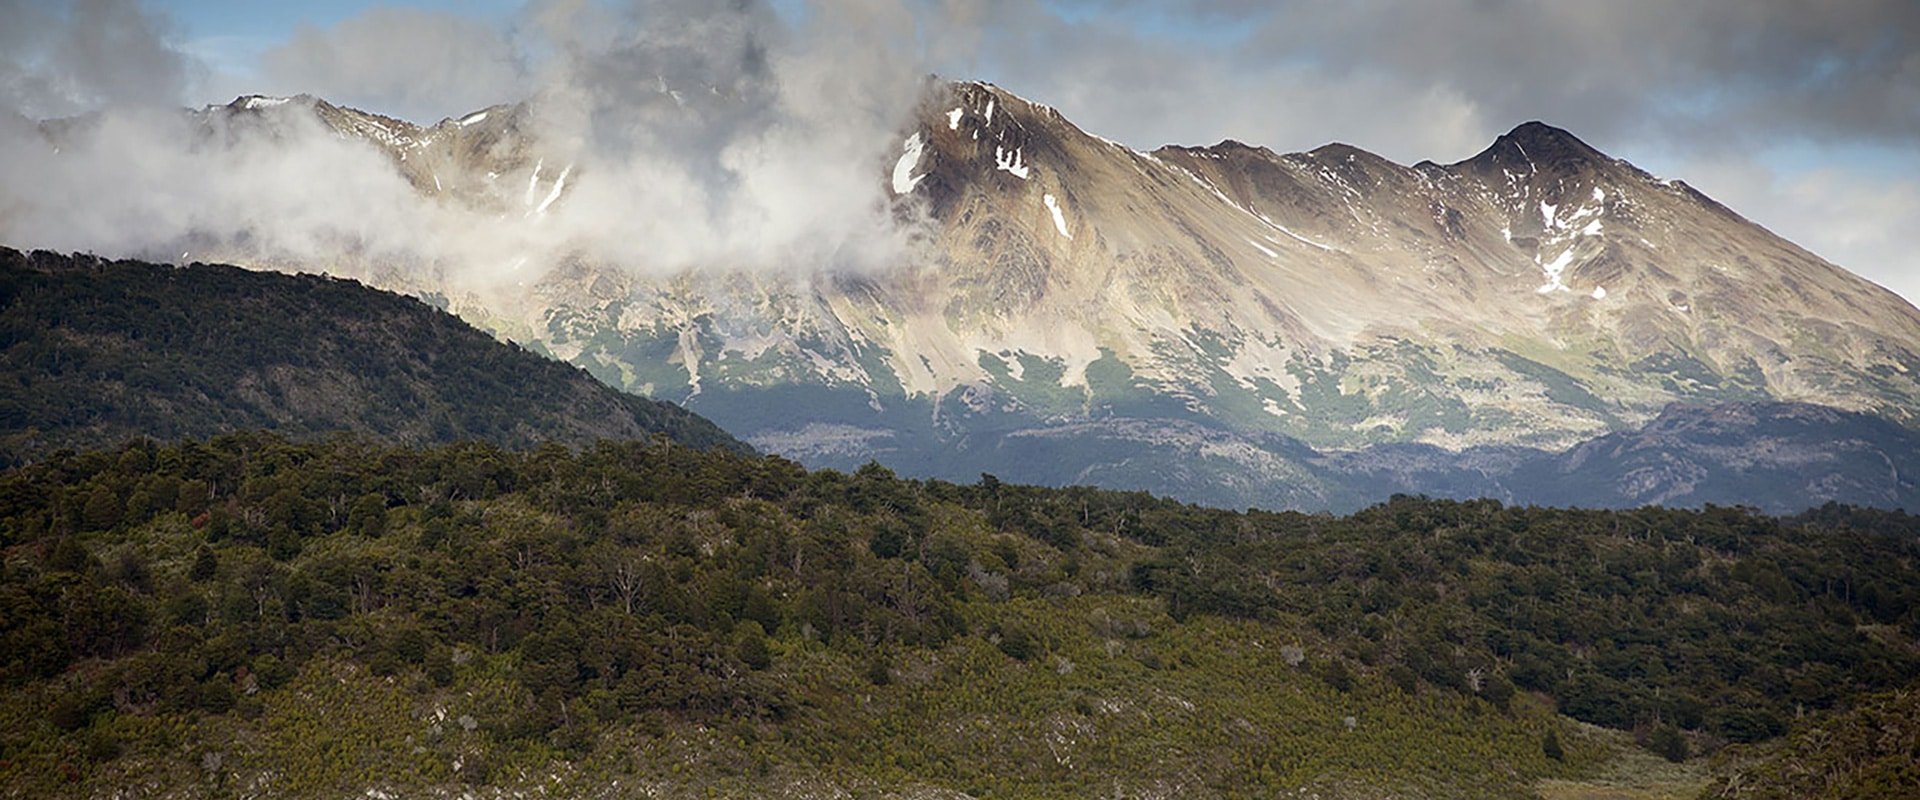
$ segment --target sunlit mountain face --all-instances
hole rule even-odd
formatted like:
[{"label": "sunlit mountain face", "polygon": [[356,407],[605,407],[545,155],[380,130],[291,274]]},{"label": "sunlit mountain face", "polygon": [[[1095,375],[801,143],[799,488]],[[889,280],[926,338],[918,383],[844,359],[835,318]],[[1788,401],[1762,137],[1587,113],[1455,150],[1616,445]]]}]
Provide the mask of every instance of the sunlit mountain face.
[{"label": "sunlit mountain face", "polygon": [[[1544,123],[1525,123],[1462,163],[1401,165],[1344,144],[1288,155],[1236,142],[1138,152],[1079,129],[1053,109],[984,83],[929,81],[909,121],[861,161],[828,152],[823,164],[859,163],[854,181],[818,178],[832,224],[766,211],[755,237],[712,236],[756,245],[690,249],[660,232],[661,215],[619,205],[641,196],[672,204],[685,176],[664,176],[650,196],[644,172],[561,135],[550,98],[483,109],[425,127],[312,99],[251,96],[194,113],[185,123],[199,157],[272,172],[275,152],[334,152],[402,224],[344,248],[296,248],[271,224],[186,231],[148,248],[268,267],[343,272],[440,302],[484,328],[584,367],[612,386],[684,404],[759,447],[817,466],[851,468],[876,459],[906,473],[968,479],[985,472],[1028,482],[1138,488],[1229,506],[1350,507],[1394,491],[1529,497],[1534,459],[1609,434],[1639,431],[1672,404],[1803,402],[1913,423],[1920,400],[1920,314],[1898,297],[1767,232],[1679,181],[1659,179]],[[750,99],[715,91],[656,98],[676,115],[728,114]],[[729,232],[754,223],[730,204],[703,219]],[[42,128],[50,142],[91,136],[85,120]],[[1661,493],[1625,489],[1592,502],[1630,504]],[[352,225],[329,219],[316,241],[355,235]],[[822,173],[816,164],[791,171],[800,184]]]}]

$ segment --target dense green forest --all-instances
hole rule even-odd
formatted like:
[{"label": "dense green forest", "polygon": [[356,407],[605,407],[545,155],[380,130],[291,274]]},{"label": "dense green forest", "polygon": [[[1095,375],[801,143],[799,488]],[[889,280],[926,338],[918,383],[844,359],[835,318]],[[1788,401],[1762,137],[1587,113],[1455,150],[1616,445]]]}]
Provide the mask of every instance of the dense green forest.
[{"label": "dense green forest", "polygon": [[1831,506],[1784,520],[1736,509],[1575,511],[1400,497],[1350,516],[1205,510],[1135,493],[904,480],[875,465],[847,474],[665,439],[514,451],[475,442],[415,449],[353,436],[306,442],[253,433],[55,456],[0,474],[0,795],[98,795],[135,783],[212,796],[232,792],[326,796],[425,787],[550,787],[565,795],[812,796],[948,789],[978,797],[1193,796],[1527,796],[1540,781],[1594,775],[1627,741],[1677,763],[1734,757],[1749,770],[1811,726],[1920,678],[1920,526],[1904,514]]},{"label": "dense green forest", "polygon": [[60,447],[88,447],[141,435],[168,439],[264,428],[301,436],[349,429],[412,445],[478,439],[515,447],[550,441],[581,445],[603,438],[642,438],[661,431],[693,445],[744,447],[711,423],[674,405],[628,395],[599,384],[586,372],[499,341],[440,310],[408,298],[327,276],[282,274],[203,264],[180,267],[0,248],[0,466],[24,463]]}]

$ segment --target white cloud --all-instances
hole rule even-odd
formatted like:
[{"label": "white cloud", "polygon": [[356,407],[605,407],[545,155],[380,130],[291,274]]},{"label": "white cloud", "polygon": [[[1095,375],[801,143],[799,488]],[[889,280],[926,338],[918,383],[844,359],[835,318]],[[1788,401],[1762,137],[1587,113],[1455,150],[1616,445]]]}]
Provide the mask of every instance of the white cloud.
[{"label": "white cloud", "polygon": [[[1096,0],[1063,5],[1035,0],[821,0],[799,6],[676,0],[534,0],[508,29],[445,12],[382,8],[326,28],[304,28],[277,46],[198,39],[193,46],[210,70],[170,46],[168,22],[127,0],[0,0],[0,96],[8,108],[38,117],[105,105],[175,101],[194,79],[225,94],[302,92],[426,123],[498,101],[537,96],[550,140],[580,166],[577,189],[527,247],[676,265],[711,262],[883,262],[897,249],[877,179],[923,74],[987,78],[1057,108],[1088,130],[1141,147],[1234,139],[1287,151],[1343,140],[1402,162],[1464,159],[1518,122],[1542,118],[1626,159],[1668,158],[1658,166],[1829,259],[1915,298],[1920,270],[1903,238],[1916,215],[1916,153],[1920,153],[1920,6],[1903,0],[1839,0],[1814,8],[1786,0],[1728,0],[1678,5],[1656,0],[1579,4],[1471,0],[1310,2]],[[1885,148],[1891,169],[1851,162],[1787,171],[1775,154],[1781,142]],[[211,55],[234,48],[263,50],[255,77]],[[74,218],[36,217],[71,234],[102,216],[81,207]],[[30,213],[0,217],[0,231],[18,234]]]},{"label": "white cloud", "polygon": [[69,115],[100,106],[162,106],[178,102],[188,79],[190,62],[170,43],[171,26],[166,17],[145,11],[136,0],[84,0],[50,4],[33,0],[0,0],[0,105],[34,119]]},{"label": "white cloud", "polygon": [[[1225,138],[1291,151],[1342,140],[1402,162],[1467,158],[1516,124],[1535,118],[1570,130],[1596,147],[1627,160],[1667,159],[1660,170],[1691,182],[1729,206],[1832,261],[1915,299],[1920,296],[1920,264],[1904,241],[1915,218],[1912,201],[1920,169],[1920,4],[1905,0],[1839,0],[1815,5],[1791,0],[1716,0],[1677,4],[1661,0],[1584,3],[1466,0],[1316,2],[1308,0],[1091,1],[1062,6],[1035,0],[979,0],[967,4],[979,22],[977,59],[953,61],[1054,106],[1085,128],[1137,146],[1210,143]],[[1885,150],[1877,165],[1857,165],[1843,153],[1864,148]],[[1834,166],[1807,171],[1808,149]],[[1794,159],[1779,157],[1789,147],[1802,148]]]},{"label": "white cloud", "polygon": [[310,93],[332,101],[424,123],[498,103],[524,99],[530,88],[521,56],[503,33],[493,25],[445,11],[378,7],[329,27],[301,26],[286,42],[265,51],[260,58],[260,85],[252,91],[276,94]]},{"label": "white cloud", "polygon": [[1747,157],[1727,156],[1681,163],[1688,182],[1752,220],[1819,255],[1897,293],[1912,302],[1920,304],[1920,247],[1916,247],[1914,224],[1920,217],[1920,173],[1909,171],[1888,172],[1832,167],[1787,174]]},{"label": "white cloud", "polygon": [[[515,97],[482,95],[500,82],[523,81],[548,168],[536,181],[545,195],[563,172],[571,178],[565,200],[526,215],[473,210],[416,193],[386,156],[365,143],[340,139],[303,114],[246,115],[204,131],[176,110],[153,110],[95,99],[100,110],[52,142],[15,116],[0,133],[0,240],[15,245],[173,258],[183,251],[245,253],[254,264],[282,263],[354,274],[376,269],[429,270],[469,289],[488,289],[523,262],[531,271],[579,258],[658,273],[715,265],[764,269],[873,268],[897,262],[909,234],[893,215],[879,175],[924,84],[914,17],[896,0],[837,0],[815,4],[801,24],[790,25],[759,3],[715,4],[699,0],[641,0],[620,8],[560,1],[535,8],[532,42],[548,54],[537,71],[499,65],[505,42],[454,17],[372,14],[323,31],[309,30],[267,59],[272,69],[331,85],[334,92],[397,103],[457,102],[456,110]],[[49,61],[23,65],[20,71],[50,86],[76,80],[68,65]],[[127,89],[106,76],[105,89]]]}]

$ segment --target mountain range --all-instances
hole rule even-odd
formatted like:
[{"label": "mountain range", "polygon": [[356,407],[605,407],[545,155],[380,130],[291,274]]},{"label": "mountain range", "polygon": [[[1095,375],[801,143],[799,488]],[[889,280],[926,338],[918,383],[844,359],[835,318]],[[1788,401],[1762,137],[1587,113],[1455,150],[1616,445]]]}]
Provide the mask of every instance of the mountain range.
[{"label": "mountain range", "polygon": [[[889,269],[861,272],[745,265],[662,276],[633,265],[568,259],[507,302],[460,295],[459,287],[360,264],[378,285],[443,300],[479,327],[580,366],[617,388],[683,404],[758,447],[814,465],[850,469],[874,458],[904,473],[966,480],[983,471],[1042,484],[1097,484],[1237,507],[1354,508],[1393,490],[1606,504],[1725,501],[1784,507],[1833,499],[1901,505],[1913,489],[1886,450],[1909,446],[1920,397],[1920,313],[1900,298],[1768,232],[1679,181],[1662,180],[1544,123],[1524,123],[1465,162],[1404,166],[1345,144],[1285,155],[1236,142],[1138,151],[1080,130],[1053,109],[984,83],[931,81],[898,150],[873,169],[897,215],[923,233],[918,248]],[[497,106],[425,127],[304,97],[245,97],[195,113],[201,125],[230,139],[269,134],[295,115],[378,150],[422,196],[507,217],[566,213],[570,196],[597,176],[542,139],[539,102]],[[1822,421],[1851,429],[1868,424],[1854,412],[1893,421],[1867,437],[1814,435],[1800,464],[1841,464],[1783,496],[1769,489],[1702,492],[1700,451],[1644,455],[1677,431]],[[1638,441],[1639,466],[1608,468],[1617,485],[1553,489],[1541,475],[1587,473],[1606,442]],[[250,264],[244,245],[201,242],[198,251]],[[1721,455],[1743,463],[1769,462],[1773,450]],[[1543,460],[1580,465],[1542,471]]]},{"label": "mountain range", "polygon": [[[931,84],[919,117],[870,177],[910,246],[885,270],[753,264],[669,273],[573,254],[494,295],[446,279],[459,265],[391,263],[373,247],[297,264],[211,232],[152,244],[179,264],[0,250],[0,796],[1028,797],[1909,797],[1914,783],[1913,686],[1920,669],[1920,538],[1908,509],[1920,502],[1913,308],[1687,190],[1601,155],[1561,130],[1529,123],[1467,162],[1402,167],[1346,146],[1287,156],[1237,144],[1138,152],[1078,131],[1056,113],[985,84]],[[424,128],[316,99],[252,97],[188,114],[209,153],[243,143],[252,157],[318,129],[381,163],[429,204],[508,226],[558,220],[603,173],[550,151],[538,103],[490,108]],[[89,122],[43,127],[54,144]],[[1363,510],[1342,516],[1236,507]]]}]

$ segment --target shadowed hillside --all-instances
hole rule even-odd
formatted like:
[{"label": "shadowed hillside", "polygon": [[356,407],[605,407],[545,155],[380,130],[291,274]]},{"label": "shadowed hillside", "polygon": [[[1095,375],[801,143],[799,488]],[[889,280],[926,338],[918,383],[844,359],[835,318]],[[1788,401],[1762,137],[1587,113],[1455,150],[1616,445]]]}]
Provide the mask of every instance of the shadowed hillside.
[{"label": "shadowed hillside", "polygon": [[711,423],[680,408],[611,390],[578,369],[501,342],[451,316],[412,299],[331,277],[254,272],[220,265],[170,266],[0,249],[0,461],[21,464],[55,448],[98,446],[141,435],[166,439],[262,428],[298,435],[352,430],[407,444],[479,439],[514,448],[548,441],[577,446],[602,438],[647,438],[661,432],[691,446],[745,447]]}]

